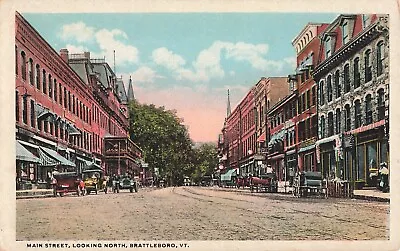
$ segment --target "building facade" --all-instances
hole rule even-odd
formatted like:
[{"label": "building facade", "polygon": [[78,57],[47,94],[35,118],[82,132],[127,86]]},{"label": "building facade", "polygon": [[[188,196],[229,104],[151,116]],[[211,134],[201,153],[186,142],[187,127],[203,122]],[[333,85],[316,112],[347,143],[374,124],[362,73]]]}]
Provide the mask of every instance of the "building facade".
[{"label": "building facade", "polygon": [[374,178],[380,163],[389,161],[388,129],[389,87],[389,42],[388,17],[384,15],[374,15],[340,15],[332,22],[320,36],[321,42],[318,64],[313,74],[315,80],[318,84],[318,107],[317,111],[319,123],[318,137],[319,139],[316,143],[316,160],[325,177],[354,181],[357,186],[374,186],[376,181]]},{"label": "building facade", "polygon": [[[101,72],[93,71],[80,71],[69,64],[68,52],[64,49],[58,54],[20,14],[16,12],[15,29],[15,75],[16,79],[15,94],[15,108],[17,151],[16,181],[22,186],[16,188],[24,188],[22,184],[34,184],[39,187],[48,185],[50,176],[53,171],[74,171],[79,173],[85,168],[91,167],[105,170],[104,145],[104,136],[108,134],[128,138],[128,125],[127,108],[120,101],[114,86],[105,86],[99,79],[105,77]],[[115,85],[115,75],[111,70],[106,80]],[[136,155],[140,155],[139,148]]]}]

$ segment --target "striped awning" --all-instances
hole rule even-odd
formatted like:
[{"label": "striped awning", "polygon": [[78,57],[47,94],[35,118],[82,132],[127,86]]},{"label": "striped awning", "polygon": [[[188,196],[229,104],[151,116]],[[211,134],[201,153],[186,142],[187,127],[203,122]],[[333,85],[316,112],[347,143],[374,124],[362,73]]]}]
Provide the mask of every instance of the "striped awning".
[{"label": "striped awning", "polygon": [[60,155],[59,153],[55,151],[45,147],[39,147],[39,153],[41,160],[42,163],[41,164],[45,166],[52,166],[59,165],[70,166],[75,167],[76,166],[75,163],[74,163]]},{"label": "striped awning", "polygon": [[346,132],[344,133],[348,135],[351,134],[355,134],[363,132],[376,128],[385,124],[385,120],[380,120],[380,121],[367,125],[357,128],[348,132]]},{"label": "striped awning", "polygon": [[41,162],[40,161],[40,159],[34,155],[28,150],[24,147],[17,141],[16,142],[16,159],[22,161],[37,163]]}]

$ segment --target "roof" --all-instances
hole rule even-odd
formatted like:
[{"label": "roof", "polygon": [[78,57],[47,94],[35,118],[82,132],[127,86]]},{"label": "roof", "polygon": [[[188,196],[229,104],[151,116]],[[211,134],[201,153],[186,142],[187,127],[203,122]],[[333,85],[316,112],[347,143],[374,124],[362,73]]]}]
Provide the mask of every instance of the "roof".
[{"label": "roof", "polygon": [[128,98],[126,92],[124,83],[122,79],[123,78],[117,78],[116,85],[116,91],[118,92],[117,94],[121,101],[123,102],[127,102],[128,100]]}]

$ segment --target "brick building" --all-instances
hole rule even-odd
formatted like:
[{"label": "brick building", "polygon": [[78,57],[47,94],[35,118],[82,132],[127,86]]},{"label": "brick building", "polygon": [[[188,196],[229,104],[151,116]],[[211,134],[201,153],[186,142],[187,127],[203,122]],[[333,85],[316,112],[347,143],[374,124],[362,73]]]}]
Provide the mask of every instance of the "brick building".
[{"label": "brick building", "polygon": [[[75,171],[79,172],[89,167],[105,169],[105,162],[107,154],[105,148],[105,139],[107,135],[120,137],[121,141],[129,141],[134,146],[127,150],[127,154],[139,158],[141,154],[140,149],[129,140],[128,131],[127,105],[120,100],[124,93],[123,83],[117,79],[112,71],[105,62],[91,64],[72,65],[72,60],[70,66],[68,53],[65,49],[61,50],[59,55],[20,14],[16,12],[15,29],[15,73],[16,78],[15,97],[15,103],[17,154],[16,178],[18,184],[33,183],[40,187],[45,185],[49,178],[49,174],[55,170],[60,171]],[[107,72],[101,71],[100,67],[108,68]],[[85,69],[80,66],[91,66]],[[120,160],[124,158],[118,154]]]},{"label": "brick building", "polygon": [[[297,156],[293,158],[289,157],[289,160],[293,162],[290,168],[297,166],[300,171],[317,171],[317,164],[315,154],[315,143],[317,139],[318,124],[316,108],[317,104],[317,89],[315,81],[312,77],[312,73],[317,63],[319,57],[320,41],[319,36],[329,24],[312,23],[308,23],[298,35],[293,39],[292,44],[296,50],[297,65],[295,74],[288,76],[291,78],[290,85],[290,90],[298,90],[297,105],[291,109],[297,109],[295,118],[296,128],[295,136],[296,142],[296,152]],[[292,172],[298,171],[296,168]]]},{"label": "brick building", "polygon": [[314,71],[313,76],[318,85],[318,99],[319,139],[316,143],[316,158],[321,170],[326,177],[337,178],[354,181],[360,185],[375,185],[373,177],[380,163],[389,161],[388,141],[389,75],[389,46],[388,17],[384,15],[340,15],[332,22],[320,36],[321,42],[318,64]]}]

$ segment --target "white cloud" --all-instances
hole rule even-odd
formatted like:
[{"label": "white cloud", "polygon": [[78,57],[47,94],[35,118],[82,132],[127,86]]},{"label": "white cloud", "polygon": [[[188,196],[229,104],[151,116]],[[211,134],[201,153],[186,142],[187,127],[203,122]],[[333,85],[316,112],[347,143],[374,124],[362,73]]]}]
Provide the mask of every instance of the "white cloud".
[{"label": "white cloud", "polygon": [[179,55],[175,54],[171,51],[164,47],[162,47],[157,49],[152,52],[152,58],[155,63],[159,65],[161,65],[167,68],[167,69],[174,70],[178,69],[184,65],[186,63],[184,59]]},{"label": "white cloud", "polygon": [[161,79],[164,78],[164,77],[157,74],[154,70],[149,67],[145,66],[142,66],[135,71],[131,73],[122,73],[123,79],[126,86],[128,86],[129,76],[131,76],[134,83],[154,83],[157,79]]},{"label": "white cloud", "polygon": [[74,39],[79,42],[85,42],[91,40],[93,37],[95,28],[87,26],[84,22],[78,22],[76,23],[67,24],[62,27],[61,34],[61,38],[66,39]]},{"label": "white cloud", "polygon": [[234,76],[236,74],[235,71],[230,71],[229,74],[230,76]]},{"label": "white cloud", "polygon": [[76,53],[80,53],[89,51],[87,47],[81,46],[76,46],[71,44],[67,44],[66,47],[67,48],[69,53],[72,54]]}]

